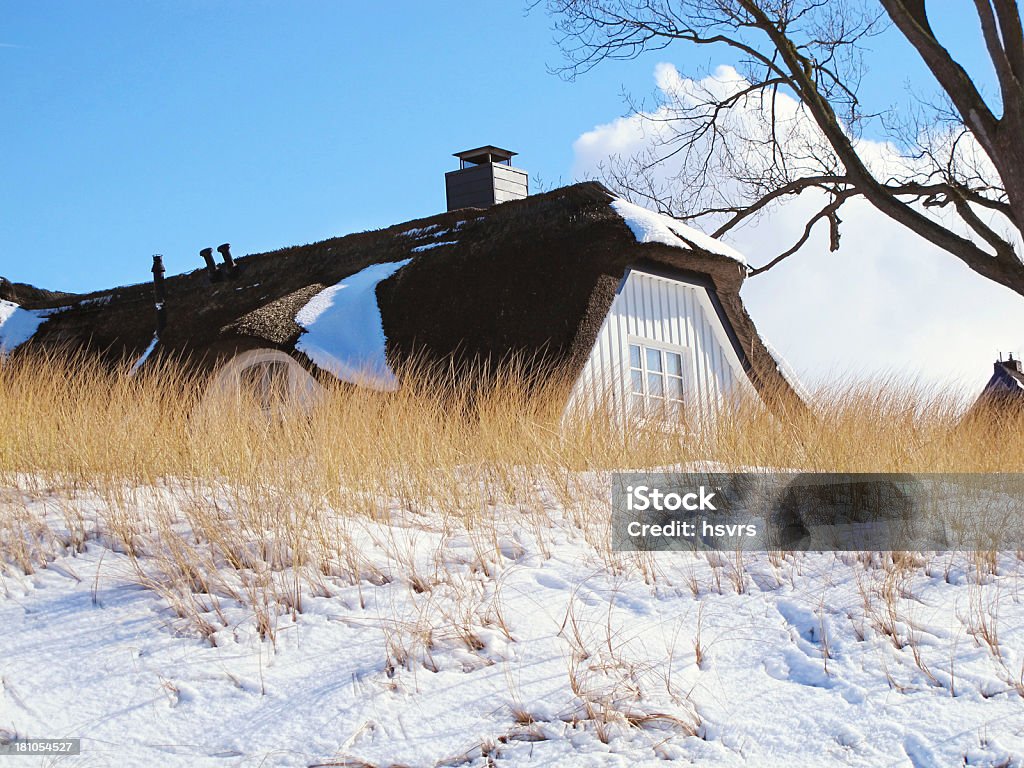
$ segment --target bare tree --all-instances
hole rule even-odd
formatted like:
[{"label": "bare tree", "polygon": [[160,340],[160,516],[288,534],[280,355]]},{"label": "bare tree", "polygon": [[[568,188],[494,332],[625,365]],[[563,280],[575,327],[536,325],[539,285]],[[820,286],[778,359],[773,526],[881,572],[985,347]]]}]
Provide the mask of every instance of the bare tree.
[{"label": "bare tree", "polygon": [[[711,220],[719,237],[789,197],[807,195],[817,202],[792,246],[751,273],[763,272],[804,247],[816,225],[828,226],[832,251],[839,248],[842,207],[857,197],[993,281],[1024,295],[1024,264],[1017,250],[1024,218],[1024,34],[1016,0],[973,0],[999,92],[988,98],[932,31],[925,0],[546,0],[568,63],[560,71],[570,79],[610,59],[626,59],[671,45],[716,46],[730,48],[737,65],[731,78],[680,79],[664,88],[657,109],[633,108],[650,125],[651,140],[642,156],[614,158],[603,170],[607,180],[630,198],[641,199],[683,220]],[[919,99],[908,109],[866,112],[858,95],[868,63],[885,68],[884,54],[867,50],[869,39],[893,27],[913,46],[934,78],[938,99]],[[887,138],[886,153],[871,152],[879,143],[863,141],[864,127],[877,125]],[[947,7],[944,0],[935,0],[933,8]],[[666,176],[666,164],[679,169]]]}]

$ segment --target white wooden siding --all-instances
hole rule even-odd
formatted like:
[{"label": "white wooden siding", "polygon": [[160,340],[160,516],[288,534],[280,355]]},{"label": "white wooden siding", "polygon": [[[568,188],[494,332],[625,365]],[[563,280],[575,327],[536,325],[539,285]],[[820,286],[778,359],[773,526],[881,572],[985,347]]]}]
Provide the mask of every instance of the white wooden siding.
[{"label": "white wooden siding", "polygon": [[703,413],[710,413],[725,401],[754,391],[704,286],[664,277],[632,269],[622,284],[602,325],[590,355],[572,393],[568,407],[609,408],[616,413],[625,413],[630,404],[629,360],[628,343],[645,344],[683,353],[684,369],[687,373],[687,401]]}]

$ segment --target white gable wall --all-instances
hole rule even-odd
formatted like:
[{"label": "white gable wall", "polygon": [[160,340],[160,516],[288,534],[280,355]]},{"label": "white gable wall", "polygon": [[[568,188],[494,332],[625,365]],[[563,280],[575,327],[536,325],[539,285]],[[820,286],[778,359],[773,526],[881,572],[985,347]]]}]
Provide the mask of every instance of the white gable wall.
[{"label": "white gable wall", "polygon": [[689,413],[696,407],[700,413],[709,413],[727,399],[755,393],[704,286],[631,269],[623,282],[602,325],[590,355],[570,397],[569,407],[610,407],[618,414],[624,414],[631,405],[629,343],[638,343],[681,353],[683,360],[686,408]]}]

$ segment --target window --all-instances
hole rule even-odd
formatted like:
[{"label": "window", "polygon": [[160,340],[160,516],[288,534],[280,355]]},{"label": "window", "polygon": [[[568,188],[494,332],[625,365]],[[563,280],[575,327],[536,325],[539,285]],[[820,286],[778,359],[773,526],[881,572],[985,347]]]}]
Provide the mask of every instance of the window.
[{"label": "window", "polygon": [[677,414],[683,405],[685,388],[684,379],[683,352],[634,343],[629,343],[630,382],[633,404],[642,415]]}]

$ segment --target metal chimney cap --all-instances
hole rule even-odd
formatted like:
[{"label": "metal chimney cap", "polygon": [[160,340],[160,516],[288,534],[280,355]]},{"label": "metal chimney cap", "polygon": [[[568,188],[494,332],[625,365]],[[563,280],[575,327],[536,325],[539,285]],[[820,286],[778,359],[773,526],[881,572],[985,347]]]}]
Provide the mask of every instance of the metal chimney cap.
[{"label": "metal chimney cap", "polygon": [[487,145],[473,149],[454,153],[453,156],[460,159],[463,163],[481,164],[487,162],[499,162],[510,163],[511,158],[518,153],[491,145]]},{"label": "metal chimney cap", "polygon": [[217,251],[222,253],[225,251],[230,249],[230,243],[224,243],[217,247]]}]

